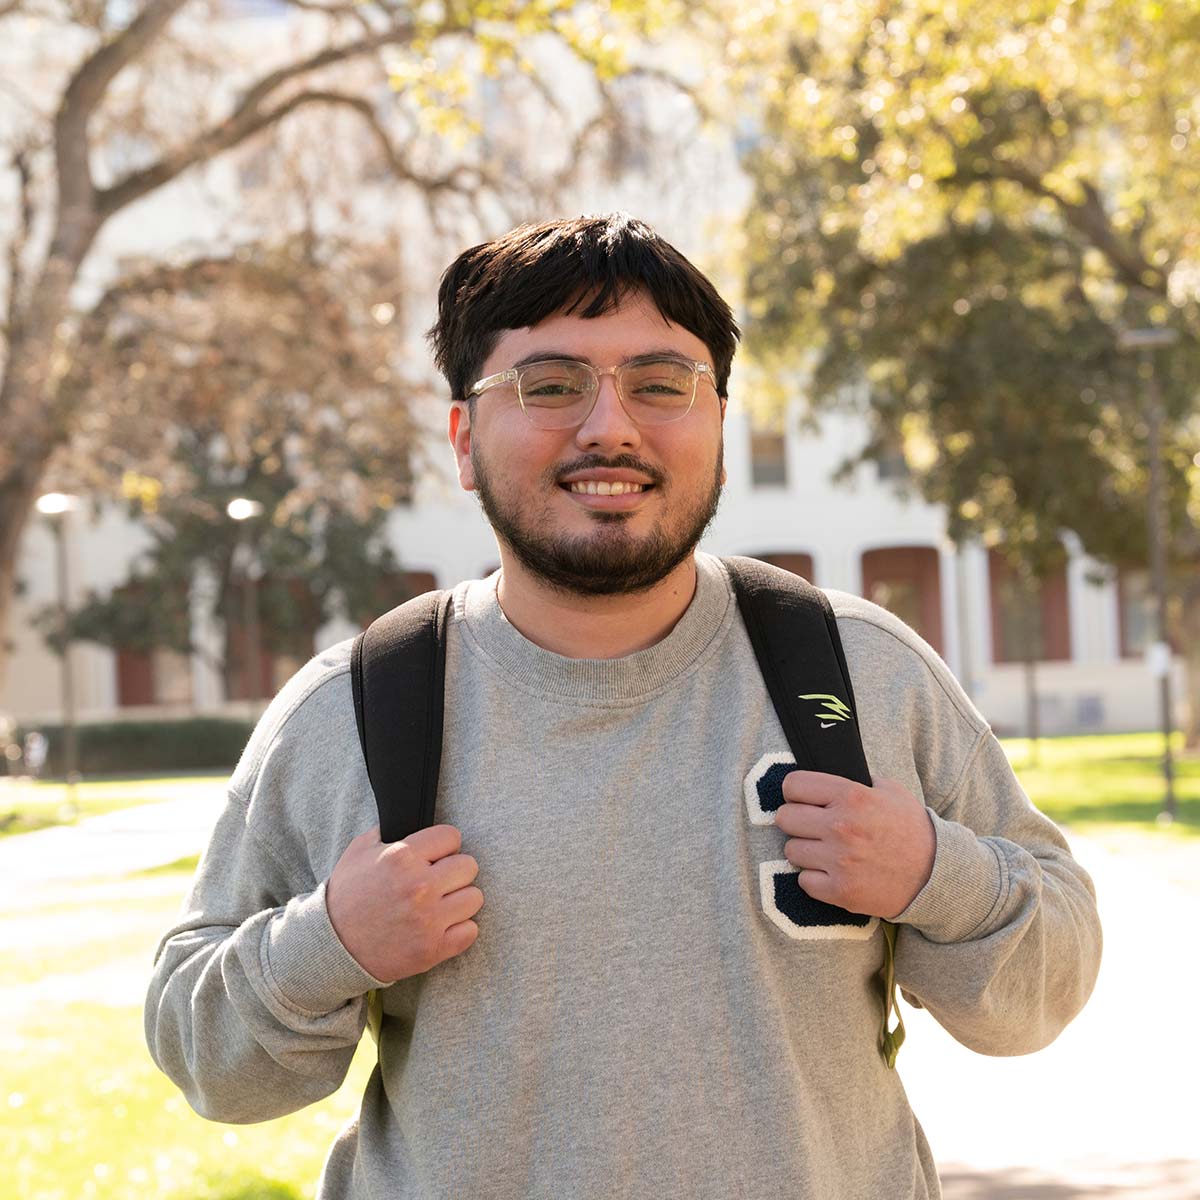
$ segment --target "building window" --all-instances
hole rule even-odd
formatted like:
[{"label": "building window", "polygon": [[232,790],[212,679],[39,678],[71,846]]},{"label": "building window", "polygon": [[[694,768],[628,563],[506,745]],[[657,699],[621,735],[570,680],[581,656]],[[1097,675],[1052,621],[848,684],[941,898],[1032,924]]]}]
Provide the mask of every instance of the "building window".
[{"label": "building window", "polygon": [[[270,699],[278,689],[314,652],[316,631],[321,621],[320,605],[304,580],[294,578],[280,579],[264,576],[257,579],[253,595],[247,598],[244,579],[236,581],[230,610],[226,617],[226,697],[231,700]],[[257,627],[252,634],[247,625],[247,604],[253,604],[252,615]],[[256,637],[258,645],[257,661],[253,661],[252,642]]]},{"label": "building window", "polygon": [[992,618],[993,662],[1012,663],[1028,661],[1066,661],[1070,659],[1070,631],[1066,568],[1065,563],[1040,581],[1035,581],[1031,590],[1026,588],[1001,553],[993,549],[989,551],[989,584]]},{"label": "building window", "polygon": [[265,631],[260,612],[259,625],[257,630],[258,646],[257,661],[252,663],[251,636],[243,619],[239,595],[238,612],[226,622],[225,653],[225,677],[226,699],[239,701],[268,699],[274,695],[276,675],[274,656],[264,645]]},{"label": "building window", "polygon": [[897,444],[890,447],[879,455],[875,461],[878,480],[882,482],[890,482],[898,480],[907,480],[911,478],[911,472],[902,445]]},{"label": "building window", "polygon": [[[119,708],[156,705],[189,705],[192,701],[191,661],[189,655],[163,647],[147,646],[143,643],[123,644],[114,644],[117,701]],[[190,618],[186,588],[180,587],[160,595],[156,602],[158,616],[172,618],[186,625]],[[144,583],[138,581],[125,584],[113,590],[112,597],[135,614],[143,612],[148,601]]]},{"label": "building window", "polygon": [[1117,574],[1117,590],[1120,631],[1120,649],[1122,657],[1142,657],[1154,638],[1155,627],[1154,610],[1154,599],[1148,570],[1120,568]]},{"label": "building window", "polygon": [[750,436],[752,486],[787,486],[786,435],[782,429],[752,428]]},{"label": "building window", "polygon": [[814,561],[812,555],[804,552],[779,552],[755,554],[751,556],[759,560],[776,566],[800,576],[811,583],[815,583],[814,572]]},{"label": "building window", "polygon": [[862,556],[863,593],[866,598],[892,612],[917,632],[941,655],[943,648],[940,573],[940,561],[938,551],[931,547],[910,546],[879,549],[865,552]]},{"label": "building window", "polygon": [[191,666],[189,657],[166,650],[139,651],[125,647],[116,647],[117,702],[120,707],[155,705],[188,705],[192,699]]}]

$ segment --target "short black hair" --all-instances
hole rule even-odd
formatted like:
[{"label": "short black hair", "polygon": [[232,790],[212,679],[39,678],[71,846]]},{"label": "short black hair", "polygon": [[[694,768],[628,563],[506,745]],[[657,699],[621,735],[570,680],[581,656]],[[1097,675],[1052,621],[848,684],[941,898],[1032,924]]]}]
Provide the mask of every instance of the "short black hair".
[{"label": "short black hair", "polygon": [[561,312],[593,319],[617,307],[631,290],[646,291],[663,317],[693,333],[706,345],[712,357],[718,395],[726,398],[730,368],[740,333],[731,309],[703,273],[645,223],[621,212],[523,225],[492,241],[479,244],[460,254],[443,274],[438,292],[438,320],[428,333],[437,366],[449,384],[451,399],[462,401],[504,331],[529,327]]}]

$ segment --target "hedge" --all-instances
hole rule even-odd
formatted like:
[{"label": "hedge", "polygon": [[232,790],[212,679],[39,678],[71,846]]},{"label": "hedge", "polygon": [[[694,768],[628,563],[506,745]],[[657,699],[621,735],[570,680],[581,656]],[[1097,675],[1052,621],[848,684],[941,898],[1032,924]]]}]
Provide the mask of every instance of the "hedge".
[{"label": "hedge", "polygon": [[[79,724],[76,728],[78,769],[84,776],[197,769],[233,768],[253,729],[253,722],[227,718],[193,717],[175,720],[128,721]],[[48,739],[48,757],[41,774],[45,777],[61,777],[64,771],[63,760],[64,739],[61,725],[36,726]],[[20,729],[16,736],[22,740],[27,729]]]}]

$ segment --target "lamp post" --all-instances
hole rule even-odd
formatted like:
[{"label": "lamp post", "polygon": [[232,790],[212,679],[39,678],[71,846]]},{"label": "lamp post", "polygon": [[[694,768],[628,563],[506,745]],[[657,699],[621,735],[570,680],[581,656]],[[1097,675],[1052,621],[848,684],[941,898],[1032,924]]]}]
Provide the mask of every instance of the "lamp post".
[{"label": "lamp post", "polygon": [[1162,426],[1164,418],[1162,394],[1155,371],[1154,350],[1171,347],[1178,339],[1177,331],[1168,327],[1120,331],[1118,338],[1119,349],[1138,351],[1146,381],[1146,410],[1148,431],[1149,487],[1147,522],[1152,587],[1155,598],[1155,641],[1149,653],[1149,665],[1159,681],[1160,723],[1163,735],[1163,753],[1162,766],[1165,788],[1163,808],[1159,819],[1171,823],[1177,816],[1171,737],[1172,732],[1171,657],[1167,633],[1167,555],[1169,532],[1161,455]]},{"label": "lamp post", "polygon": [[238,497],[229,502],[226,509],[228,516],[241,526],[243,534],[239,541],[239,548],[244,548],[243,587],[243,623],[246,633],[246,700],[251,703],[257,696],[261,682],[261,657],[256,582],[251,571],[252,545],[245,523],[263,513],[263,504],[250,498]]},{"label": "lamp post", "polygon": [[55,540],[58,607],[63,630],[63,640],[60,652],[60,683],[64,750],[64,774],[66,782],[68,808],[75,807],[75,791],[79,776],[77,767],[76,708],[75,686],[67,623],[69,596],[68,558],[65,529],[67,514],[77,505],[76,497],[64,493],[52,492],[40,496],[36,502],[36,509],[48,518]]}]

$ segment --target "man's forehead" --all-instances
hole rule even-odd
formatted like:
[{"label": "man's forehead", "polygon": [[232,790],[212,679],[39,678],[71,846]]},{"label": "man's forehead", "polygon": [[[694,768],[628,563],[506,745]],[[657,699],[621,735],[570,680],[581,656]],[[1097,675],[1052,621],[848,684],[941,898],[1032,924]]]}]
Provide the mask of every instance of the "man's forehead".
[{"label": "man's forehead", "polygon": [[532,326],[500,331],[488,362],[504,357],[506,367],[541,357],[566,356],[600,365],[609,365],[649,354],[682,355],[707,361],[711,357],[703,341],[687,329],[665,318],[648,295],[637,293],[628,296],[613,309],[596,317],[585,318],[578,314],[587,304],[581,304],[572,312],[558,312]]}]

